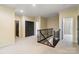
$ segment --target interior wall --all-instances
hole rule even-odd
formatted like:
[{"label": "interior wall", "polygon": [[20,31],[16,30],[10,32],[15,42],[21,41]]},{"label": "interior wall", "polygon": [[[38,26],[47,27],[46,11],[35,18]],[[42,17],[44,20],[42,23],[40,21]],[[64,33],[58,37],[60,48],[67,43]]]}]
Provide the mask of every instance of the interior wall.
[{"label": "interior wall", "polygon": [[25,37],[25,21],[31,21],[35,22],[34,26],[35,24],[34,28],[35,30],[34,31],[36,35],[36,32],[36,22],[40,23],[38,24],[39,26],[38,25],[39,28],[37,30],[42,29],[50,28],[54,28],[55,30],[59,29],[59,16],[57,14],[57,16],[47,19],[47,18],[39,16],[37,17],[31,16],[29,17],[23,16],[19,18],[17,17],[16,19],[22,20],[19,22],[21,23],[20,28],[20,33],[21,37]]},{"label": "interior wall", "polygon": [[15,13],[14,9],[9,8],[4,6],[0,6],[0,47],[7,46],[5,45],[13,44],[15,41],[15,22],[14,24],[15,18]]},{"label": "interior wall", "polygon": [[47,27],[47,19],[45,17],[41,17],[40,20],[40,29],[46,29]]},{"label": "interior wall", "polygon": [[55,15],[57,16],[54,16],[50,18],[47,19],[47,28],[53,28],[54,30],[58,30],[59,28],[59,15]]},{"label": "interior wall", "polygon": [[76,8],[71,8],[64,10],[60,12],[59,13],[59,26],[61,30],[60,37],[61,40],[62,38],[62,22],[64,17],[72,17],[73,19],[73,43],[77,43],[77,8],[75,7]]},{"label": "interior wall", "polygon": [[40,23],[39,24],[39,29],[46,29],[47,27],[47,19],[43,17],[37,16],[39,17],[29,16],[16,16],[16,20],[20,21],[19,22],[20,27],[19,25],[19,30],[20,34],[19,32],[20,37],[25,37],[25,21],[30,21],[34,22],[34,36],[36,33],[36,22]]},{"label": "interior wall", "polygon": [[[31,16],[29,16],[25,17],[27,16],[22,16],[21,23],[21,30],[22,28],[21,35],[23,37],[25,37],[25,21],[30,21],[34,22],[34,26],[36,21],[34,16],[29,17]],[[35,25],[34,27],[34,32],[35,32]],[[35,33],[34,33],[34,34],[35,34]]]},{"label": "interior wall", "polygon": [[35,18],[37,24],[36,25],[37,28],[35,29],[37,30],[41,29],[41,17],[39,16]]}]

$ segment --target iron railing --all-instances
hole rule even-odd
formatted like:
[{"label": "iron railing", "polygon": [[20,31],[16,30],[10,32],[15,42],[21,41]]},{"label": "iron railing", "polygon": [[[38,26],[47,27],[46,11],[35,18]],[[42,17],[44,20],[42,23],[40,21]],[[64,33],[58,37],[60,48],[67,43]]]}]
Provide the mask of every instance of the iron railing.
[{"label": "iron railing", "polygon": [[60,38],[59,35],[60,31],[58,30],[59,31],[54,31],[53,28],[48,28],[50,29],[42,29],[38,30],[37,37],[38,38],[37,41],[38,42],[49,46],[54,47],[56,46],[60,39],[58,38]]}]

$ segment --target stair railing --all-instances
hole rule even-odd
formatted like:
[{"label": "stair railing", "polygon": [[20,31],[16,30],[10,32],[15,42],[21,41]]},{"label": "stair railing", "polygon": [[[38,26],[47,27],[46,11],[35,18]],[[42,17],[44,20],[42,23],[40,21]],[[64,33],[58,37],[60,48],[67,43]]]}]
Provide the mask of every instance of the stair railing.
[{"label": "stair railing", "polygon": [[[60,34],[60,30],[56,31],[53,30],[53,28],[48,28],[50,29],[42,29],[38,30],[37,38],[38,38],[37,42],[44,44],[49,46],[54,47],[56,46],[60,39],[59,40]],[[53,43],[52,45],[49,41],[50,39],[48,38],[52,37],[52,43]]]}]

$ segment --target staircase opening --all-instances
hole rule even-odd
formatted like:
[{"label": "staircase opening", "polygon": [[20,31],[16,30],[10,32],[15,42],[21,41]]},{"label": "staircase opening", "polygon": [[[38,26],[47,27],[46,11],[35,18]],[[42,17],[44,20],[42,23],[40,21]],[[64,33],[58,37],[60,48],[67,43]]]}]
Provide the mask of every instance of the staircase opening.
[{"label": "staircase opening", "polygon": [[37,41],[38,43],[42,43],[43,44],[51,47],[55,47],[59,41],[60,39],[59,35],[60,37],[60,30],[56,31],[55,31],[51,28],[49,29],[44,29],[38,30],[38,36],[37,34],[38,40]]}]

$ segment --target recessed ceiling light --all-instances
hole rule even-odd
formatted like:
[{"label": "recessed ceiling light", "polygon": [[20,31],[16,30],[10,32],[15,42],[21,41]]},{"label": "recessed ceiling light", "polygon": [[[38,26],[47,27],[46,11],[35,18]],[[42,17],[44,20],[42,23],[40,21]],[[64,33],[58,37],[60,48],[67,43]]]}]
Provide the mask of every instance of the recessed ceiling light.
[{"label": "recessed ceiling light", "polygon": [[21,10],[19,11],[22,13],[25,11]]},{"label": "recessed ceiling light", "polygon": [[37,4],[33,4],[31,5],[35,7],[36,5]]}]

